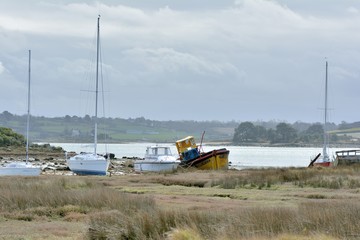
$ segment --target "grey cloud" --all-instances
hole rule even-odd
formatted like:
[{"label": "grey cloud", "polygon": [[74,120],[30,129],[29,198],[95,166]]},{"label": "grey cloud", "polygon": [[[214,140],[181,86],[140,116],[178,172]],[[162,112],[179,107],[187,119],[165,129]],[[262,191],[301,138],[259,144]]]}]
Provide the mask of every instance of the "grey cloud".
[{"label": "grey cloud", "polygon": [[[329,74],[333,93],[330,98],[334,112],[334,121],[357,121],[358,116],[350,108],[358,99],[356,91],[346,91],[346,86],[357,90],[360,86],[358,64],[360,57],[358,43],[360,39],[360,17],[357,11],[360,7],[360,2],[348,0],[344,1],[326,0],[312,1],[285,0],[199,1],[190,3],[185,1],[103,1],[99,2],[79,1],[25,1],[15,0],[8,4],[0,3],[0,61],[5,69],[0,76],[3,86],[0,95],[1,102],[7,102],[0,111],[19,112],[21,102],[7,92],[15,92],[22,84],[26,70],[27,49],[32,49],[34,54],[34,114],[53,116],[85,114],[81,103],[84,93],[79,90],[91,88],[91,80],[83,78],[93,77],[91,62],[94,58],[94,42],[97,15],[101,13],[101,39],[104,74],[108,74],[104,84],[107,89],[109,112],[114,117],[144,117],[154,119],[233,120],[282,119],[289,121],[321,121],[318,108],[322,106],[325,56],[330,62]],[[178,113],[177,109],[184,101],[195,102],[202,107]],[[164,112],[152,112],[147,105],[164,105],[168,110]],[[26,10],[15,7],[19,4],[25,4]],[[222,114],[213,115],[214,108]]]}]

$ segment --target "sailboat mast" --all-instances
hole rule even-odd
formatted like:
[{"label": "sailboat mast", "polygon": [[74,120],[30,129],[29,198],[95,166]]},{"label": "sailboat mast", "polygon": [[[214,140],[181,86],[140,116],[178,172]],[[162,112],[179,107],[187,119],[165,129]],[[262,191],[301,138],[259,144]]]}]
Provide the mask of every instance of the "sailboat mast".
[{"label": "sailboat mast", "polygon": [[31,50],[29,50],[28,71],[28,95],[27,104],[28,102],[27,111],[27,121],[26,138],[26,163],[28,163],[29,155],[29,131],[30,113],[30,90],[31,72]]},{"label": "sailboat mast", "polygon": [[94,135],[94,153],[96,156],[97,152],[97,127],[98,109],[98,86],[99,60],[99,51],[100,27],[100,15],[98,16],[97,27],[97,47],[96,66],[96,88],[95,93],[96,97],[95,104],[95,115],[94,122],[95,120]]},{"label": "sailboat mast", "polygon": [[328,156],[327,151],[328,143],[327,126],[327,122],[328,98],[328,63],[326,60],[326,65],[325,82],[325,94],[324,119],[324,137],[323,154],[323,158],[324,160],[328,160]]}]

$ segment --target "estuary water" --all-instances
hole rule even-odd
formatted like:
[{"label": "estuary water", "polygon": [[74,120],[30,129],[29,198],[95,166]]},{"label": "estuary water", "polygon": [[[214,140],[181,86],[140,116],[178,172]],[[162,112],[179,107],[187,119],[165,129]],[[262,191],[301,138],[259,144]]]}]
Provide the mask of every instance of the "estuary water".
[{"label": "estuary water", "polygon": [[[322,148],[279,147],[257,147],[235,146],[223,146],[215,145],[217,146],[203,144],[202,148],[205,151],[222,148],[226,148],[230,150],[229,159],[232,168],[240,169],[249,168],[274,167],[307,167],[310,162],[318,153],[322,153]],[[137,143],[115,144],[98,144],[97,148],[99,153],[106,153],[104,152],[114,153],[117,158],[128,157],[144,157],[145,151],[147,146],[155,145],[157,143],[152,143]],[[60,143],[50,143],[50,145],[62,147],[67,152],[73,151],[77,153],[82,152],[91,152],[93,148],[93,144]],[[175,144],[164,143],[166,144],[157,144],[160,145],[169,146],[173,154],[177,156],[177,152]],[[332,159],[336,151],[342,150],[346,150],[346,148],[329,148],[329,155]]]}]

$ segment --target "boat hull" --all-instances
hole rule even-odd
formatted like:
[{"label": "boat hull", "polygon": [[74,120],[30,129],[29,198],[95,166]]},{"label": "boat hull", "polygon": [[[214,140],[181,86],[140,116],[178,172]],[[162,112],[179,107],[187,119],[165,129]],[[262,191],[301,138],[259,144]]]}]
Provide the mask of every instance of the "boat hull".
[{"label": "boat hull", "polygon": [[111,162],[103,157],[92,154],[84,154],[82,155],[78,155],[71,158],[67,159],[67,163],[70,170],[76,174],[79,175],[106,175],[110,163]]},{"label": "boat hull", "polygon": [[42,170],[41,167],[38,167],[31,165],[23,163],[12,163],[7,166],[3,167],[0,168],[0,176],[38,176],[40,175]]},{"label": "boat hull", "polygon": [[216,149],[218,150],[213,150],[205,153],[201,153],[199,157],[190,161],[182,161],[181,165],[187,167],[195,167],[202,170],[227,170],[229,162],[228,159],[229,154],[229,150],[225,149]]},{"label": "boat hull", "polygon": [[138,160],[134,162],[134,170],[138,172],[158,172],[175,171],[177,168],[180,162],[154,162],[143,160]]},{"label": "boat hull", "polygon": [[315,162],[314,161],[313,166],[318,167],[328,167],[332,166],[332,165],[330,161],[326,161],[324,162]]}]

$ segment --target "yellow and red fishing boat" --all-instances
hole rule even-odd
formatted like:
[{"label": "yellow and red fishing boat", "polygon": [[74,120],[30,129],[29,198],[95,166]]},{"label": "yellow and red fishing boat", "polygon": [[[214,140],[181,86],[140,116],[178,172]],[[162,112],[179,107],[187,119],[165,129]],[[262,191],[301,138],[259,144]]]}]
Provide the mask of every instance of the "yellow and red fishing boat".
[{"label": "yellow and red fishing boat", "polygon": [[195,167],[202,170],[217,170],[228,169],[229,162],[228,159],[229,153],[230,151],[225,148],[217,149],[210,151],[206,152],[200,151],[201,147],[198,147],[196,144],[193,136],[189,136],[180,140],[176,141],[176,145],[180,158],[181,162],[179,166],[186,167]]}]

